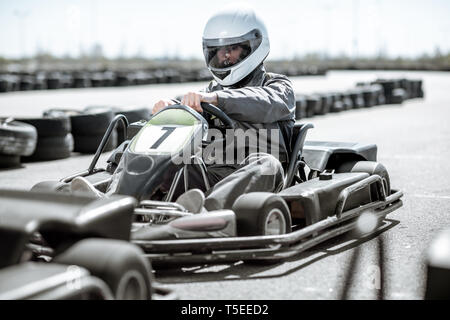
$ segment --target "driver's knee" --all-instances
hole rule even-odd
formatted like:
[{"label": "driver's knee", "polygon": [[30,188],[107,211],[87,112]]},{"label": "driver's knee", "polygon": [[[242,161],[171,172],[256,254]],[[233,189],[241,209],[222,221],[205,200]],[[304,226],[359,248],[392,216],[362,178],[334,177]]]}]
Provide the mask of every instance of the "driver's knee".
[{"label": "driver's knee", "polygon": [[283,181],[284,171],[281,162],[277,158],[270,154],[266,153],[258,152],[260,153],[253,153],[248,156],[243,162],[244,165],[249,168],[248,166],[257,168],[259,174],[263,176],[269,175],[274,177],[276,182]]}]

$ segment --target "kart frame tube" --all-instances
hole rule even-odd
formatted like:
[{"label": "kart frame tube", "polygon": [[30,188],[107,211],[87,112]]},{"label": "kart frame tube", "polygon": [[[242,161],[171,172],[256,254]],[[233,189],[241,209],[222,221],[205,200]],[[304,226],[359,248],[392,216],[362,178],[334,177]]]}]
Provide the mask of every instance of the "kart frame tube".
[{"label": "kart frame tube", "polygon": [[[281,254],[284,258],[299,253],[319,243],[355,228],[356,224],[355,218],[359,217],[363,212],[371,210],[378,219],[378,224],[389,213],[401,207],[403,203],[400,199],[403,195],[402,191],[393,190],[390,196],[386,197],[381,179],[377,174],[367,178],[342,190],[339,196],[335,211],[336,215],[332,216],[306,227],[290,233],[281,235],[241,237],[194,239],[162,240],[154,240],[150,241],[140,240],[131,241],[143,248],[146,257],[150,259],[153,264],[160,262],[171,263],[226,261],[257,258],[274,259],[279,259]],[[381,192],[381,199],[341,213],[346,200],[351,194],[375,182]],[[342,225],[335,228],[336,225]]]},{"label": "kart frame tube", "polygon": [[113,130],[119,121],[122,121],[123,127],[123,133],[126,138],[127,134],[127,129],[129,124],[128,120],[125,115],[121,114],[117,114],[113,119],[109,125],[101,141],[91,162],[88,169],[71,175],[61,179],[60,181],[64,183],[70,183],[74,178],[79,176],[84,177],[101,171],[105,171],[105,169],[95,168],[96,165],[101,154],[102,153]]},{"label": "kart frame tube", "polygon": [[[267,248],[244,249],[213,251],[211,253],[175,254],[145,254],[144,256],[152,261],[153,267],[160,265],[173,264],[183,265],[205,263],[216,263],[255,259],[264,260],[273,260],[286,259],[297,255],[304,251],[325,241],[347,232],[355,228],[357,222],[355,221],[338,228],[333,229],[323,233],[309,240],[302,241],[294,246],[286,247],[279,245],[275,247]],[[377,216],[380,221],[390,212],[398,208],[402,205],[401,201],[394,205],[389,209],[385,209],[383,213],[378,213]]]}]

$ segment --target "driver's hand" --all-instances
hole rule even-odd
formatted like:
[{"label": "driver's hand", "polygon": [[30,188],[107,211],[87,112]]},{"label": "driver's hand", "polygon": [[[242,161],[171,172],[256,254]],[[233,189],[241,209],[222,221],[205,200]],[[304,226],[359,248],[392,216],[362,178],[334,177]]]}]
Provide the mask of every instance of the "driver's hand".
[{"label": "driver's hand", "polygon": [[152,114],[155,114],[161,110],[168,106],[176,104],[175,103],[175,102],[169,99],[162,99],[155,103],[155,104],[152,110]]},{"label": "driver's hand", "polygon": [[217,104],[217,94],[213,92],[209,93],[199,92],[188,92],[188,93],[184,95],[182,99],[181,104],[188,106],[192,108],[198,112],[202,112],[203,110],[201,107],[200,103],[202,102],[206,102],[212,104]]}]

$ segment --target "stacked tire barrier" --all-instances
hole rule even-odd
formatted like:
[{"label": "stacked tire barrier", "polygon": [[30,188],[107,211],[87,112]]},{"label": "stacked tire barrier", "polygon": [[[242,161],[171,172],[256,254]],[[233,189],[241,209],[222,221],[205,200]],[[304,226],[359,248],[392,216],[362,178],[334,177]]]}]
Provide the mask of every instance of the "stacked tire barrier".
[{"label": "stacked tire barrier", "polygon": [[[47,161],[68,158],[74,153],[92,154],[96,152],[110,123],[117,114],[124,114],[130,123],[142,120],[147,120],[152,116],[149,108],[143,107],[131,109],[124,109],[116,107],[90,106],[83,110],[63,109],[49,109],[43,112],[43,116],[35,118],[0,118],[0,168],[20,167],[22,162]],[[127,138],[123,136],[123,128],[119,125],[111,134],[102,152],[111,151]]]},{"label": "stacked tire barrier", "polygon": [[[132,109],[123,109],[115,107],[99,106],[90,106],[82,110],[60,109],[51,109],[44,111],[43,116],[39,118],[15,118],[0,119],[0,167],[9,167],[20,166],[21,161],[44,161],[68,158],[75,152],[89,154],[95,153],[108,127],[115,115],[124,114],[131,123],[141,120],[148,120],[151,116],[150,109],[144,107]],[[406,79],[380,79],[370,82],[359,82],[354,88],[341,92],[316,92],[312,94],[296,94],[296,109],[295,116],[297,120],[303,119],[334,112],[335,113],[358,108],[367,108],[384,104],[402,104],[406,99],[423,98],[422,79]],[[112,133],[103,151],[111,151],[125,139],[120,124]],[[79,86],[86,84],[85,78],[80,77]]]},{"label": "stacked tire barrier", "polygon": [[71,124],[68,117],[58,115],[56,116],[45,116],[41,118],[20,118],[17,120],[31,125],[36,128],[37,134],[37,140],[36,147],[33,153],[28,156],[22,157],[22,161],[43,161],[61,159],[69,157],[74,148],[74,140],[71,131]]},{"label": "stacked tire barrier", "polygon": [[22,122],[16,121],[12,118],[4,118],[0,120],[0,168],[13,167],[17,167],[21,165],[20,158],[23,156],[30,156],[35,151],[37,140],[37,131],[35,127],[31,125]]},{"label": "stacked tire barrier", "polygon": [[[136,70],[128,70],[114,71],[110,70],[98,71],[38,71],[31,73],[8,73],[0,74],[0,92],[34,90],[74,88],[101,87],[116,87],[153,84],[166,83],[180,83],[202,81],[208,81],[212,79],[209,71],[205,68],[180,69],[174,68],[162,68],[160,69]],[[284,66],[269,67],[270,71],[284,74],[292,76],[325,75],[326,69],[316,67]]]},{"label": "stacked tire barrier", "polygon": [[402,104],[405,100],[424,97],[424,92],[422,86],[422,80],[418,79],[403,79],[380,79],[370,82],[358,82],[354,88],[341,92],[317,92],[307,95],[299,93],[296,94],[296,120],[313,117],[314,116],[360,108],[370,108],[378,105],[393,104]]},{"label": "stacked tire barrier", "polygon": [[[96,150],[101,141],[106,130],[114,116],[112,110],[108,108],[96,107],[98,108],[88,108],[82,111],[62,109],[51,109],[44,111],[44,115],[62,115],[67,117],[71,124],[72,132],[74,143],[73,151],[83,153],[95,153]],[[117,144],[117,134],[114,130],[103,151],[111,151]]]}]

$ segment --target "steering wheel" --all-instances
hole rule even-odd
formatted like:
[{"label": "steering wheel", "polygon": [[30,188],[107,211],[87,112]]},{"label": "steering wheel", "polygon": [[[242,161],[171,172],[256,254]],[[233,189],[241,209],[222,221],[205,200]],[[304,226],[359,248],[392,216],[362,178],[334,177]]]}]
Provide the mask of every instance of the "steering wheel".
[{"label": "steering wheel", "polygon": [[204,111],[216,117],[225,125],[224,129],[235,129],[235,125],[232,119],[216,106],[205,102],[201,102],[201,106]]},{"label": "steering wheel", "polygon": [[[208,113],[218,118],[224,125],[225,126],[220,129],[235,129],[235,125],[233,120],[221,110],[217,107],[214,105],[205,102],[201,102],[201,106],[204,112]],[[181,105],[181,101],[177,99],[173,99],[177,104]]]}]

